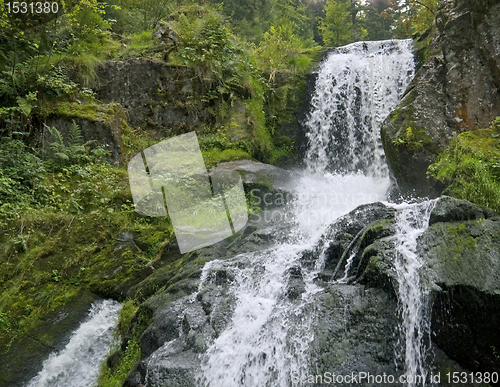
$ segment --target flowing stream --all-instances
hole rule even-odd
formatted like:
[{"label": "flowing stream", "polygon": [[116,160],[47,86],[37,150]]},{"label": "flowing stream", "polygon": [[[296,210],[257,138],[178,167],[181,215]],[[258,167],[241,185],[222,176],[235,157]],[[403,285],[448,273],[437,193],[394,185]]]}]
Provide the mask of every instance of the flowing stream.
[{"label": "flowing stream", "polygon": [[417,238],[427,229],[431,212],[434,207],[436,200],[431,200],[419,204],[395,206],[400,209],[396,219],[397,231],[395,238],[396,259],[394,263],[398,281],[398,294],[400,310],[403,322],[402,329],[406,381],[408,380],[408,387],[418,386],[415,376],[420,375],[427,379],[428,373],[424,366],[424,360],[427,350],[425,343],[426,336],[430,334],[428,303],[429,294],[422,283],[419,272],[423,265],[421,257],[416,253]]},{"label": "flowing stream", "polygon": [[121,305],[117,302],[109,300],[95,302],[91,307],[88,317],[72,335],[69,342],[62,351],[52,353],[43,364],[43,369],[28,383],[26,387],[90,387],[96,385],[101,365],[109,351],[114,339],[113,333],[116,326]]},{"label": "flowing stream", "polygon": [[[215,341],[204,356],[198,382],[205,387],[291,386],[291,372],[305,373],[308,366],[308,349],[313,337],[311,326],[312,318],[308,306],[314,294],[320,290],[313,282],[316,273],[321,269],[321,259],[314,270],[301,267],[299,259],[303,252],[317,243],[330,223],[362,204],[385,200],[391,184],[379,133],[382,122],[395,106],[414,74],[414,61],[411,40],[354,43],[331,52],[318,70],[315,91],[311,101],[312,108],[306,124],[309,147],[306,156],[306,169],[296,184],[295,193],[296,201],[288,235],[282,241],[262,252],[243,254],[225,262],[215,261],[205,266],[199,291],[210,284],[213,273],[221,269],[231,272],[234,279],[230,289],[236,301],[234,313],[230,324]],[[425,372],[421,357],[424,332],[422,315],[426,304],[418,277],[419,259],[415,253],[416,239],[426,228],[431,206],[426,202],[420,205],[398,205],[397,232],[395,243],[398,254],[397,271],[399,278],[400,305],[405,353],[400,356],[404,358],[407,376]],[[291,301],[285,294],[292,272],[301,271],[305,288],[298,301]]]}]

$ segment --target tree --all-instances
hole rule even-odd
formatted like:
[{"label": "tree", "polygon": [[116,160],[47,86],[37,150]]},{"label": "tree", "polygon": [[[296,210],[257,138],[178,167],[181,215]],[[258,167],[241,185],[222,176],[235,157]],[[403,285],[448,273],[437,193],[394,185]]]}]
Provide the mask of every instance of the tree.
[{"label": "tree", "polygon": [[370,0],[366,7],[364,9],[364,14],[363,23],[367,31],[366,39],[371,40],[381,40],[393,38],[393,26],[395,19],[395,0]]},{"label": "tree", "polygon": [[410,37],[416,33],[422,33],[429,29],[433,22],[437,11],[439,0],[400,0],[397,20],[396,23],[396,35],[399,37]]},{"label": "tree", "polygon": [[320,33],[323,40],[326,45],[335,46],[340,46],[354,41],[354,37],[353,22],[351,6],[351,0],[327,0],[324,10],[326,15],[320,19],[319,26]]}]

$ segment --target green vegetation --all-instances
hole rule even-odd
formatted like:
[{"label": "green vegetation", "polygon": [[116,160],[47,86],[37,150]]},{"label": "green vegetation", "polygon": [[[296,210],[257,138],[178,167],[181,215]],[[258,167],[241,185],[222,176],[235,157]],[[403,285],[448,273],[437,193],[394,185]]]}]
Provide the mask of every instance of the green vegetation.
[{"label": "green vegetation", "polygon": [[113,352],[119,357],[119,361],[117,365],[111,367],[106,363],[102,366],[98,385],[101,387],[121,387],[126,378],[140,358],[140,345],[139,340],[140,336],[149,325],[151,321],[151,313],[145,308],[138,307],[134,301],[129,300],[125,302],[121,311],[117,334],[121,337],[125,337],[130,333],[129,338],[123,351],[118,348],[114,348]]},{"label": "green vegetation", "polygon": [[397,147],[405,147],[408,151],[413,152],[421,150],[425,147],[433,144],[433,142],[423,129],[419,129],[409,126],[408,126],[404,132],[396,137],[393,141],[393,144]]},{"label": "green vegetation", "polygon": [[500,212],[500,120],[498,116],[493,122],[490,128],[463,133],[453,140],[446,150],[438,156],[437,161],[428,168],[428,176],[443,183],[446,187],[444,192],[456,197],[468,200],[479,205],[487,207]]},{"label": "green vegetation", "polygon": [[438,0],[408,0],[404,1],[374,0],[367,2],[362,2],[358,0],[327,0],[324,10],[324,16],[319,18],[319,32],[323,41],[327,45],[341,46],[359,40],[378,40],[394,38],[405,38],[413,36],[414,34],[421,35],[430,28],[437,12]]}]

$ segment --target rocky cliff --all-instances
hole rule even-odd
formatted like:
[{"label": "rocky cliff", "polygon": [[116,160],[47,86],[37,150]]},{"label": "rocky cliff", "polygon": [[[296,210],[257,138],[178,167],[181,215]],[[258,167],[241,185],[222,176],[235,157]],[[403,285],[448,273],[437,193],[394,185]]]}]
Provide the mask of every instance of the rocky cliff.
[{"label": "rocky cliff", "polygon": [[426,177],[427,168],[452,139],[462,132],[488,127],[490,122],[500,114],[500,3],[496,0],[443,0],[437,13],[432,30],[422,37],[422,42],[430,34],[430,44],[426,51],[427,58],[406,91],[400,103],[386,120],[381,130],[382,138],[389,165],[401,188],[406,191],[414,190],[419,194],[427,194],[440,187],[431,187]]}]

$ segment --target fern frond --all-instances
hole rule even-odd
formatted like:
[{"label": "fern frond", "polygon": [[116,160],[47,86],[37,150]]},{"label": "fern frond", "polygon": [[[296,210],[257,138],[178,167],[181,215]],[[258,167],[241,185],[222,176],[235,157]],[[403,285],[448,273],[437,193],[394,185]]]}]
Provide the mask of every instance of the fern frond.
[{"label": "fern frond", "polygon": [[44,125],[45,127],[49,132],[53,140],[49,145],[51,150],[55,153],[62,151],[64,151],[66,148],[63,137],[61,133],[58,129],[54,127],[50,127],[45,124]]},{"label": "fern frond", "polygon": [[68,148],[71,148],[81,146],[83,143],[83,137],[81,133],[81,131],[79,127],[73,119],[71,127],[68,134]]}]

